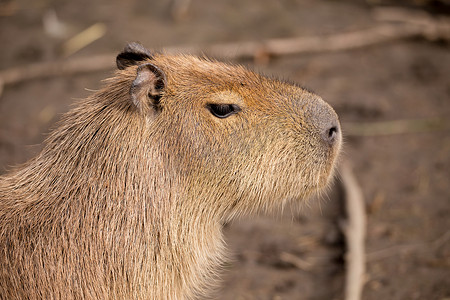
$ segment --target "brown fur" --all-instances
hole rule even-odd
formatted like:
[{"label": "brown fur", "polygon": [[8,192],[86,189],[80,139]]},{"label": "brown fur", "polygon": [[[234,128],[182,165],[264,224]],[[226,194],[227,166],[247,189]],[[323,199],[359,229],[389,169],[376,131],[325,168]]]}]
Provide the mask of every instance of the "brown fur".
[{"label": "brown fur", "polygon": [[[299,200],[324,187],[331,176],[340,145],[340,139],[331,147],[322,141],[319,132],[323,122],[338,119],[333,110],[317,96],[296,86],[258,75],[243,68],[188,56],[155,55],[141,63],[150,62],[165,74],[165,86],[157,109],[145,103],[140,94],[141,108],[130,100],[130,87],[136,77],[137,65],[128,66],[107,81],[105,86],[64,116],[59,127],[50,135],[42,152],[17,170],[0,178],[0,299],[186,299],[202,293],[214,282],[212,278],[224,257],[221,223],[237,215],[273,210],[287,200]],[[225,119],[215,118],[205,107],[205,103],[237,103],[243,110]]]}]

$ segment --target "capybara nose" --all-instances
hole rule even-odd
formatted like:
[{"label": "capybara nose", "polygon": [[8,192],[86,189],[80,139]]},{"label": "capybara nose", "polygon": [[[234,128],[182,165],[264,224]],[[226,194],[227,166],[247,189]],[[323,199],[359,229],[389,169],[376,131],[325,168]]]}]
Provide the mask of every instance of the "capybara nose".
[{"label": "capybara nose", "polygon": [[329,105],[322,100],[320,100],[309,107],[308,111],[307,116],[309,116],[311,122],[314,124],[320,139],[324,142],[325,145],[332,147],[339,145],[341,137],[341,130],[337,114],[335,112],[330,105]]}]

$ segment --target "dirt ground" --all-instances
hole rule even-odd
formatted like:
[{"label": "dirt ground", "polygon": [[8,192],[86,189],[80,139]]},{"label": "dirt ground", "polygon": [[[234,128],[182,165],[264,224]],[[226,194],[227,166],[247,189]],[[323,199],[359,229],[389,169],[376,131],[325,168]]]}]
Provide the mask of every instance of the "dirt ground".
[{"label": "dirt ground", "polygon": [[[412,125],[405,132],[361,135],[345,129],[360,123],[424,119],[450,121],[450,45],[441,39],[433,42],[417,38],[390,42],[355,50],[280,57],[263,64],[256,64],[252,61],[237,61],[259,71],[300,83],[319,94],[336,109],[340,117],[345,137],[343,159],[350,161],[363,191],[367,210],[367,273],[363,299],[450,299],[450,129],[443,127],[423,132]],[[306,0],[156,1],[133,0],[71,1],[42,0],[38,1],[11,0],[0,2],[0,70],[41,62],[90,56],[95,54],[119,52],[128,41],[140,41],[149,48],[183,45],[207,45],[220,42],[256,41],[268,38],[326,35],[369,28],[377,24],[372,12],[378,5],[399,5],[418,11],[429,11],[434,17],[448,16],[450,3],[446,1],[321,1]],[[225,269],[223,280],[214,299],[343,299],[345,272],[345,244],[339,225],[345,217],[343,195],[338,179],[326,197],[309,200],[306,206],[296,204],[272,216],[249,217],[227,225],[225,229],[232,259]],[[0,173],[5,173],[9,166],[24,162],[39,151],[41,143],[51,128],[76,99],[82,98],[101,85],[101,80],[111,75],[111,70],[33,80],[5,86],[0,97]],[[102,37],[73,54],[69,54],[64,42],[97,22],[107,30]],[[189,4],[186,11],[180,6],[176,3]]]}]

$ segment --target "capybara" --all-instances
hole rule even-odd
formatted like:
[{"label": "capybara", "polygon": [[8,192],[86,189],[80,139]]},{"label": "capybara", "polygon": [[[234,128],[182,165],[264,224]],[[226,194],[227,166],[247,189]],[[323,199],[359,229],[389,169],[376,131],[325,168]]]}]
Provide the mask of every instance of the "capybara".
[{"label": "capybara", "polygon": [[185,55],[169,55],[151,52],[138,43],[130,43],[116,58],[118,70],[102,89],[81,102],[63,117],[59,125],[49,136],[41,153],[26,163],[0,178],[0,299],[190,299],[201,296],[216,282],[216,275],[225,257],[222,225],[238,215],[269,211],[281,206],[287,201],[300,201],[326,187],[332,175],[341,145],[341,132],[337,115],[320,97],[296,85],[259,75],[243,67]]}]

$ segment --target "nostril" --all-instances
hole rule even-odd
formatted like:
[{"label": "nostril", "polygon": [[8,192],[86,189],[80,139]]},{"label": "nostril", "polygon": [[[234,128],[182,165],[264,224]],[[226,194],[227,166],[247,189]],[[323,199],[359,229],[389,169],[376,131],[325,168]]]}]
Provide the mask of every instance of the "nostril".
[{"label": "nostril", "polygon": [[325,131],[323,137],[326,142],[330,145],[333,145],[336,141],[338,139],[338,135],[339,131],[338,126],[333,126],[331,127]]},{"label": "nostril", "polygon": [[313,105],[307,110],[308,114],[307,115],[310,119],[310,121],[314,123],[316,131],[317,136],[321,141],[325,145],[329,147],[334,147],[340,144],[341,136],[341,130],[339,120],[337,115],[331,107],[327,104],[319,101],[315,106]]},{"label": "nostril", "polygon": [[335,127],[331,127],[328,131],[328,139],[333,140],[336,138],[337,134],[337,127],[333,126]]}]

